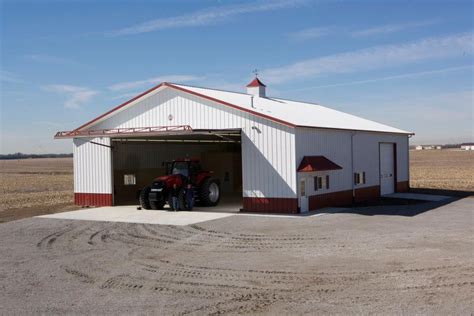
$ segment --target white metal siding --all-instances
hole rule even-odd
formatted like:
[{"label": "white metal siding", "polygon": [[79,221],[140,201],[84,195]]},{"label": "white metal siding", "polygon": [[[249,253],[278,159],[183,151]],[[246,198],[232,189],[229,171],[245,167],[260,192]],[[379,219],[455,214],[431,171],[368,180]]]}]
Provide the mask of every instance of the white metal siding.
[{"label": "white metal siding", "polygon": [[352,178],[351,171],[351,143],[350,132],[345,131],[308,128],[297,128],[296,133],[296,169],[304,156],[324,156],[343,168],[342,170],[336,170],[325,172],[321,172],[305,174],[306,173],[299,174],[308,177],[313,177],[316,175],[322,176],[328,174],[330,175],[330,188],[315,192],[312,181],[307,187],[308,195],[314,195],[341,191],[350,189]]},{"label": "white metal siding", "polygon": [[[144,127],[182,125],[189,125],[194,129],[223,129],[242,128],[242,150],[243,196],[248,197],[273,197],[296,198],[295,145],[295,136],[293,128],[260,117],[196,96],[173,89],[167,88],[144,99],[133,106],[120,112],[104,121],[97,124],[89,129],[101,129],[127,127]],[[171,115],[172,120],[168,120]]]},{"label": "white metal siding", "polygon": [[366,185],[359,185],[356,187],[365,187],[379,185],[380,181],[379,156],[379,143],[396,143],[397,159],[397,182],[408,181],[409,178],[408,171],[409,166],[408,161],[408,136],[405,135],[374,133],[361,132],[354,135],[354,171],[359,172],[366,171]]},{"label": "white metal siding", "polygon": [[[112,193],[112,170],[111,149],[107,146],[111,145],[110,138],[105,137],[103,138],[76,138],[73,140],[74,184],[74,193]],[[90,143],[94,142],[99,144]],[[101,144],[106,146],[97,145]]]},{"label": "white metal siding", "polygon": [[304,176],[311,177],[318,175],[330,174],[330,189],[326,189],[315,192],[312,183],[309,187],[308,194],[313,195],[348,190],[352,190],[352,183],[353,179],[351,161],[351,135],[353,135],[354,167],[354,172],[366,172],[366,183],[355,187],[360,188],[379,185],[379,143],[384,142],[397,144],[397,182],[408,181],[409,177],[408,172],[408,139],[407,135],[367,132],[355,132],[338,130],[307,128],[296,128],[296,168],[304,156],[321,155],[326,157],[342,167],[344,169],[325,172],[307,174]]}]

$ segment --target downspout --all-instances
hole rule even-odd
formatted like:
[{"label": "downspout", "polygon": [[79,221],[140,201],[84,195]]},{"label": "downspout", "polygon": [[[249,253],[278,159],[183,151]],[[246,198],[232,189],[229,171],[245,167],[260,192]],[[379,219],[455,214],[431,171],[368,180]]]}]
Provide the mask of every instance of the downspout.
[{"label": "downspout", "polygon": [[410,191],[410,184],[411,180],[410,175],[410,155],[409,151],[410,144],[409,146],[410,138],[411,138],[415,135],[413,134],[409,134],[408,137],[407,142],[407,146],[406,151],[407,149],[407,158],[408,180],[408,191]]},{"label": "downspout", "polygon": [[352,205],[356,204],[355,203],[355,192],[354,173],[354,160],[353,139],[356,134],[356,132],[354,131],[352,132],[351,133],[351,174],[352,192]]}]

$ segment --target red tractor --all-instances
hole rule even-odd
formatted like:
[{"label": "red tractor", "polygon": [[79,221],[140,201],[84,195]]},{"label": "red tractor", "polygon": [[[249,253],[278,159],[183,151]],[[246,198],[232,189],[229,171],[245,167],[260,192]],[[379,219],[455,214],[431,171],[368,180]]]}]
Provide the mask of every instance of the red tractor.
[{"label": "red tractor", "polygon": [[201,205],[206,206],[214,206],[218,204],[220,199],[220,184],[219,180],[211,177],[211,172],[202,170],[198,159],[177,159],[172,162],[167,164],[169,167],[166,173],[167,175],[155,178],[151,186],[143,188],[140,192],[139,199],[140,204],[143,209],[152,209],[157,210],[162,209],[167,202],[172,209],[172,206],[170,193],[175,183],[179,189],[178,200],[180,210],[190,210],[190,206],[187,205],[185,197],[185,188],[187,184],[191,184],[194,191],[194,200]]}]

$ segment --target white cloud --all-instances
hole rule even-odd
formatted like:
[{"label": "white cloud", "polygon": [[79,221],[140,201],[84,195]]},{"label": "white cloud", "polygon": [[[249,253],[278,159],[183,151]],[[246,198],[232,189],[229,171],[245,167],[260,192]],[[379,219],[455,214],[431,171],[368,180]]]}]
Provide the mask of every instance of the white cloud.
[{"label": "white cloud", "polygon": [[378,46],[370,48],[349,52],[304,60],[286,66],[264,70],[262,76],[266,82],[273,83],[281,83],[297,79],[302,79],[309,78],[324,74],[336,74],[347,73],[377,69],[410,64],[418,62],[436,59],[449,58],[461,56],[467,54],[471,55],[474,50],[473,33],[463,33],[451,36],[430,38],[406,44]]},{"label": "white cloud", "polygon": [[126,90],[133,89],[149,85],[157,84],[161,82],[188,82],[203,79],[203,77],[196,76],[190,75],[168,75],[166,76],[155,77],[143,80],[134,81],[117,83],[110,86],[109,87],[110,90],[115,91]]},{"label": "white cloud", "polygon": [[73,109],[78,108],[83,104],[90,100],[94,96],[98,94],[98,92],[94,90],[84,87],[69,85],[56,84],[54,85],[43,86],[43,90],[53,92],[65,95],[68,97],[64,104],[64,107]]},{"label": "white cloud", "polygon": [[111,97],[112,100],[127,100],[132,98],[138,95],[144,91],[139,91],[141,92],[134,92],[126,93],[118,95]]},{"label": "white cloud", "polygon": [[377,78],[361,80],[346,82],[314,86],[306,87],[302,88],[292,89],[292,91],[302,91],[315,89],[322,88],[335,87],[356,85],[376,82],[412,78],[424,76],[435,74],[439,74],[469,69],[472,70],[474,66],[472,65],[465,65],[461,66],[451,67],[433,70],[416,72],[402,74]]},{"label": "white cloud", "polygon": [[307,1],[305,0],[279,0],[275,1],[263,1],[237,5],[230,5],[218,7],[214,7],[197,11],[187,14],[176,16],[156,19],[114,31],[108,34],[115,36],[150,32],[164,29],[199,26],[203,26],[220,22],[232,17],[248,13],[252,13],[269,11],[295,7]]},{"label": "white cloud", "polygon": [[333,32],[333,28],[327,27],[312,27],[314,28],[309,28],[305,29],[295,32],[289,34],[289,37],[295,40],[300,40],[298,41],[306,40],[323,37],[324,36],[328,35]]},{"label": "white cloud", "polygon": [[436,21],[422,21],[418,22],[411,22],[400,24],[390,24],[374,27],[368,28],[363,30],[359,30],[351,32],[351,35],[355,37],[361,37],[377,35],[393,33],[401,31],[408,29],[415,28],[432,25],[438,22]]},{"label": "white cloud", "polygon": [[288,34],[291,39],[300,41],[313,39],[323,37],[332,34],[339,33],[346,36],[348,35],[354,37],[365,37],[383,34],[393,33],[409,29],[432,25],[439,22],[434,20],[429,21],[425,21],[409,22],[401,24],[388,24],[380,26],[371,27],[366,29],[359,30],[355,30],[336,27],[323,26],[315,27],[304,29],[294,32]]}]

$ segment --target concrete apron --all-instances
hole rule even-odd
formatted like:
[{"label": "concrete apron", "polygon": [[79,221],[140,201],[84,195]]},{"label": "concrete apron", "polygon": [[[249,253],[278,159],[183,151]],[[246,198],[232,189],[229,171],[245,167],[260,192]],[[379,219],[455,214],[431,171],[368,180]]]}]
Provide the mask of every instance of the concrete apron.
[{"label": "concrete apron", "polygon": [[163,210],[137,210],[137,206],[116,206],[112,207],[88,208],[74,211],[38,216],[40,218],[58,219],[81,220],[96,221],[117,222],[136,223],[151,224],[172,225],[183,226],[211,220],[228,217],[233,215],[233,213],[213,212],[190,212],[184,211],[174,212]]},{"label": "concrete apron", "polygon": [[38,218],[51,219],[83,220],[92,221],[118,222],[131,223],[170,225],[183,226],[233,216],[252,216],[276,218],[299,219],[306,217],[327,215],[318,211],[310,212],[303,214],[286,214],[238,213],[240,208],[196,208],[192,211],[183,211],[173,212],[169,210],[137,210],[137,205],[129,206],[116,206],[110,207],[88,208],[74,211],[38,216]]}]

